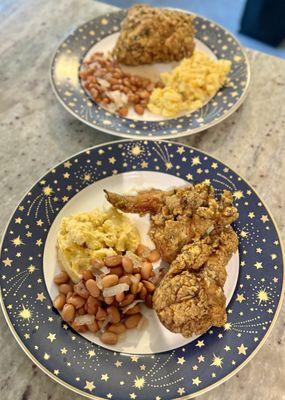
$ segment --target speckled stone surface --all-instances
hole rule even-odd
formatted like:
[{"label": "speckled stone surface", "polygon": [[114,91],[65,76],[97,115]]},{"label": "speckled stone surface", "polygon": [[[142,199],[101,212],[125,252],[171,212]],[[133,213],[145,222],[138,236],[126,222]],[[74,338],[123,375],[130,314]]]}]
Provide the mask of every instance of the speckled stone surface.
[{"label": "speckled stone surface", "polygon": [[[10,215],[20,199],[32,184],[52,166],[69,156],[87,147],[116,139],[87,127],[67,113],[55,99],[49,83],[49,66],[52,54],[57,45],[73,28],[97,15],[110,11],[112,7],[90,0],[48,0],[10,0],[1,3],[0,52],[1,56],[0,149],[0,178],[1,204],[0,227],[3,231]],[[219,125],[195,136],[181,139],[183,143],[192,145],[210,153],[231,166],[250,182],[258,191],[270,208],[283,237],[285,232],[284,203],[285,190],[284,183],[285,157],[285,62],[280,59],[248,51],[252,68],[252,83],[249,95],[243,106],[235,114]],[[240,400],[285,400],[285,309],[284,304],[280,316],[272,333],[262,349],[246,367],[228,382],[201,396],[201,400],[219,400],[223,399]],[[57,400],[84,399],[55,383],[35,366],[22,351],[13,338],[1,313],[0,348],[0,397],[4,400]]]}]

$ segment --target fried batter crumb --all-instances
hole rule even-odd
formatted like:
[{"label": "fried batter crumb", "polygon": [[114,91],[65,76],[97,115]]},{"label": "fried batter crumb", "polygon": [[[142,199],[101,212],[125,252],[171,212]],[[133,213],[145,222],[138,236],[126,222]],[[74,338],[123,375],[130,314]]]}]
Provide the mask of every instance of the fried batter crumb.
[{"label": "fried batter crumb", "polygon": [[182,12],[152,7],[148,5],[135,5],[129,9],[126,18],[122,21],[120,35],[113,52],[114,57],[121,63],[132,66],[160,62],[164,62],[179,61],[186,57],[191,57],[195,46],[194,41],[194,35],[195,31],[192,23],[193,19],[192,16]]}]

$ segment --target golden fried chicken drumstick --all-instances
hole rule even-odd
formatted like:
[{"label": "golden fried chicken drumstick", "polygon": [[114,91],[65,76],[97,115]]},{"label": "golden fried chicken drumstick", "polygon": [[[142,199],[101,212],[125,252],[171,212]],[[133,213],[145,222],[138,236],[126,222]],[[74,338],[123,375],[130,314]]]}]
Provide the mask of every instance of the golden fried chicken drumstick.
[{"label": "golden fried chicken drumstick", "polygon": [[156,190],[143,191],[134,196],[124,196],[106,191],[108,201],[117,208],[128,213],[150,214],[151,225],[149,234],[160,252],[162,259],[170,263],[169,269],[156,289],[153,298],[153,305],[162,323],[172,332],[180,333],[186,337],[206,332],[212,326],[222,326],[226,321],[226,299],[223,291],[223,287],[226,280],[226,266],[232,255],[237,250],[238,244],[237,236],[230,225],[238,216],[237,210],[233,205],[232,194],[228,191],[224,191],[218,201],[214,196],[214,189],[205,183],[172,190],[167,192]]},{"label": "golden fried chicken drumstick", "polygon": [[183,246],[189,243],[193,240],[198,239],[208,231],[217,226],[226,226],[233,222],[237,217],[237,210],[232,204],[232,194],[228,191],[224,191],[219,201],[214,198],[214,189],[209,185],[205,183],[201,183],[194,186],[190,185],[184,188],[175,189],[167,192],[152,189],[148,191],[144,191],[135,196],[124,196],[106,191],[107,199],[113,206],[124,212],[131,213],[138,213],[142,215],[150,213],[151,225],[149,233],[163,259],[167,262],[171,263],[180,252]]}]

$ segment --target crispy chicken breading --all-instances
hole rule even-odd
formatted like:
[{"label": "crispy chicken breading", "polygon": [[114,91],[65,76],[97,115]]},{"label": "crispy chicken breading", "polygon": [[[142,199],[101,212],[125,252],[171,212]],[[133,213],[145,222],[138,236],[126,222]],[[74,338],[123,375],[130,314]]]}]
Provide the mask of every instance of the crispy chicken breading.
[{"label": "crispy chicken breading", "polygon": [[234,221],[237,217],[237,212],[236,208],[232,206],[232,194],[228,191],[224,191],[219,201],[215,199],[213,187],[205,183],[201,183],[194,186],[190,185],[184,188],[175,189],[167,192],[152,189],[152,190],[141,192],[136,196],[124,196],[109,192],[106,192],[108,201],[114,206],[124,212],[144,214],[150,213],[151,225],[149,233],[163,259],[170,263],[173,261],[180,252],[183,246],[202,236],[209,230],[219,226],[225,226]]},{"label": "crispy chicken breading", "polygon": [[215,199],[214,190],[211,186],[205,183],[194,185],[165,192],[153,189],[148,191],[141,192],[136,196],[124,196],[112,193],[106,192],[108,201],[114,206],[125,212],[133,212],[143,215],[149,213],[151,222],[150,235],[161,255],[162,259],[170,263],[170,268],[159,284],[153,296],[153,305],[162,323],[172,332],[180,333],[186,337],[206,332],[210,326],[222,326],[226,321],[226,299],[223,291],[223,287],[227,277],[226,266],[232,255],[237,250],[238,244],[237,236],[230,225],[238,216],[237,210],[233,205],[232,194],[228,191],[224,191],[219,200]]},{"label": "crispy chicken breading", "polygon": [[119,38],[112,53],[119,62],[128,65],[134,65],[149,64],[157,62],[164,62],[179,61],[184,58],[192,55],[195,46],[194,37],[195,30],[194,30],[191,16],[185,13],[177,11],[157,8],[147,5],[135,5],[129,9],[127,15],[121,25],[121,30]]},{"label": "crispy chicken breading", "polygon": [[222,326],[226,321],[226,299],[223,292],[223,288],[227,275],[226,270],[226,266],[233,253],[237,250],[238,243],[237,236],[231,227],[227,227],[220,231],[212,233],[208,236],[183,247],[181,252],[170,266],[168,271],[160,283],[153,296],[153,305],[162,323],[171,331],[180,333],[186,337],[196,334],[204,333],[212,326]]}]

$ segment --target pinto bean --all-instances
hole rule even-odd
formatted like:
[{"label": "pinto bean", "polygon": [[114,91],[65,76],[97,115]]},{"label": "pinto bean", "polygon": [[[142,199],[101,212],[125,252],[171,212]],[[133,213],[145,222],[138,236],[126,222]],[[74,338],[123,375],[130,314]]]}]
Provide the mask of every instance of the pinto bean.
[{"label": "pinto bean", "polygon": [[61,272],[55,276],[53,280],[54,280],[54,284],[55,283],[58,285],[69,282],[69,278],[70,279],[68,275],[65,271],[63,271]]}]

